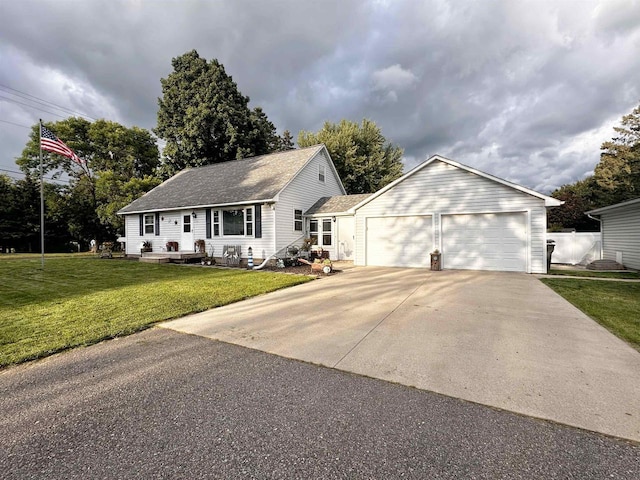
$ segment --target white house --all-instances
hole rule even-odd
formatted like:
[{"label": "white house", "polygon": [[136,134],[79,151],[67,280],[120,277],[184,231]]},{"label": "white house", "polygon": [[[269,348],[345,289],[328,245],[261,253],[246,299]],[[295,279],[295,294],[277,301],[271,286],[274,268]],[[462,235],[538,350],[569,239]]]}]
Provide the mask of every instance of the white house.
[{"label": "white house", "polygon": [[600,220],[601,224],[603,259],[612,260],[629,268],[640,270],[640,198],[636,199],[589,211],[587,214]]},{"label": "white house", "polygon": [[426,267],[430,265],[430,252],[437,250],[441,252],[443,269],[497,270],[536,273],[546,273],[546,208],[561,205],[561,201],[437,155],[435,155],[406,174],[366,199],[354,208],[356,246],[355,265]]},{"label": "white house", "polygon": [[[142,242],[151,242],[154,253],[165,251],[167,242],[177,242],[179,251],[194,252],[197,239],[205,240],[206,252],[220,258],[226,245],[239,245],[244,257],[250,246],[256,259],[265,259],[292,244],[301,243],[305,235],[303,215],[318,199],[346,193],[324,144],[312,147],[187,169],[177,174],[119,211],[125,218],[126,255],[139,255]],[[319,231],[325,234],[332,225],[328,225],[326,230]]]},{"label": "white house", "polygon": [[184,170],[121,210],[126,226],[126,254],[140,254],[140,245],[144,240],[152,242],[154,252],[163,250],[168,242],[178,242],[180,250],[193,251],[195,240],[205,239],[207,253],[220,258],[225,245],[239,245],[244,253],[252,246],[255,259],[265,259],[310,235],[334,259],[354,260],[355,265],[414,267],[430,267],[430,251],[439,250],[442,254],[443,267],[449,269],[495,270],[540,273],[546,272],[546,209],[563,203],[555,199],[440,156],[434,156],[374,194],[347,196],[325,146],[312,147]]}]

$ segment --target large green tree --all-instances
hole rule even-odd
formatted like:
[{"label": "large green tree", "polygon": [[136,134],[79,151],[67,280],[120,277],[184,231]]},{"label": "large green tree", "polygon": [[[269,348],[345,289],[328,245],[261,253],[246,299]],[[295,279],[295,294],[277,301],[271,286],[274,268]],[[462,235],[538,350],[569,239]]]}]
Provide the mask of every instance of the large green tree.
[{"label": "large green tree", "polygon": [[161,78],[162,96],[159,100],[156,134],[167,143],[163,151],[163,175],[167,177],[189,166],[199,166],[277,151],[281,143],[275,128],[260,107],[249,109],[249,97],[242,95],[232,77],[227,74],[223,65],[216,60],[207,61],[193,50],[172,59],[173,71],[165,78]]},{"label": "large green tree", "polygon": [[[127,128],[115,122],[100,120],[93,122],[74,117],[57,122],[49,123],[44,125],[69,146],[85,163],[79,164],[57,154],[43,151],[43,170],[58,179],[65,173],[70,183],[60,191],[55,204],[47,202],[47,208],[56,211],[66,219],[68,230],[75,240],[87,244],[92,238],[100,241],[114,238],[121,232],[122,222],[115,212],[125,204],[132,200],[132,190],[126,185],[137,179],[141,185],[151,188],[158,184],[159,153],[155,140],[149,131],[137,127]],[[16,162],[25,173],[36,178],[39,173],[39,126],[34,124],[28,143]],[[137,195],[145,193],[139,189]]]},{"label": "large green tree", "polygon": [[622,117],[621,125],[614,128],[616,135],[612,140],[603,143],[601,147],[601,155],[599,163],[595,167],[593,175],[569,185],[564,185],[552,193],[553,197],[565,201],[565,205],[549,210],[548,223],[551,228],[575,228],[579,230],[598,230],[598,224],[586,216],[584,212],[594,209],[640,197],[640,105],[629,114]]},{"label": "large green tree", "polygon": [[603,143],[600,161],[595,169],[594,176],[598,186],[601,190],[602,198],[607,204],[617,203],[629,199],[640,197],[640,105],[629,114],[622,117],[620,126],[614,128],[617,135],[611,140]]},{"label": "large green tree", "polygon": [[[6,176],[0,175],[0,247],[5,251],[12,248],[22,252],[35,252],[40,250],[40,191],[39,182],[27,174],[24,179],[14,180]],[[69,251],[69,242],[73,239],[68,231],[68,220],[64,206],[65,202],[61,186],[47,183],[44,190],[45,206],[45,222],[47,227],[45,231],[45,244],[48,251]]]},{"label": "large green tree", "polygon": [[558,199],[564,201],[563,205],[548,210],[548,225],[551,230],[559,230],[563,228],[573,228],[579,231],[599,231],[599,223],[585,215],[585,212],[595,208],[596,201],[594,197],[597,186],[593,177],[588,178],[569,185],[564,185],[552,193],[553,197]]},{"label": "large green tree", "polygon": [[340,176],[347,192],[351,194],[372,193],[378,190],[402,175],[403,166],[401,159],[403,153],[402,149],[387,142],[380,129],[374,122],[364,118],[361,124],[345,120],[337,124],[326,122],[320,131],[316,133],[301,131],[298,137],[298,144],[301,148],[321,143],[325,144]]}]

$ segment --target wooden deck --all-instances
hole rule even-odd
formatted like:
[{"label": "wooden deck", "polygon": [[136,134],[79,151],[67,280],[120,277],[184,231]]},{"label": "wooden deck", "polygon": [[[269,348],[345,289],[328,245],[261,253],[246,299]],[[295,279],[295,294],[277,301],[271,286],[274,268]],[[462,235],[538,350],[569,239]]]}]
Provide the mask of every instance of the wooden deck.
[{"label": "wooden deck", "polygon": [[149,263],[185,263],[197,261],[205,257],[205,253],[187,252],[179,252],[145,252],[139,257],[139,261]]}]

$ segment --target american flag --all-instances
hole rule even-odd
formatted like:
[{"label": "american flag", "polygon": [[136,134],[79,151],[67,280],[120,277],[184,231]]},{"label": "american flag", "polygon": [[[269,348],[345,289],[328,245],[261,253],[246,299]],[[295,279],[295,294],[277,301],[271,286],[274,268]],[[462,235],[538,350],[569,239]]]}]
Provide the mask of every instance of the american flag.
[{"label": "american flag", "polygon": [[84,164],[85,162],[63,142],[55,136],[55,134],[42,125],[41,128],[41,149],[60,154],[69,158],[79,164]]}]

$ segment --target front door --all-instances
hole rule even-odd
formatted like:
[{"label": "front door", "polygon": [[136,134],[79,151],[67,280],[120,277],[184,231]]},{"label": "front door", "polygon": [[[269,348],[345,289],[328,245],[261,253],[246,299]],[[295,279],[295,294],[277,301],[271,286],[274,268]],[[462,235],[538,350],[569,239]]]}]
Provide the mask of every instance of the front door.
[{"label": "front door", "polygon": [[337,260],[334,238],[333,237],[334,224],[331,217],[323,218],[311,219],[309,227],[310,232],[310,236],[316,238],[316,245],[320,246],[323,250],[329,252],[330,259]]},{"label": "front door", "polygon": [[193,218],[190,212],[184,210],[181,214],[181,224],[182,230],[181,237],[181,241],[179,245],[179,251],[195,251],[193,232]]}]

